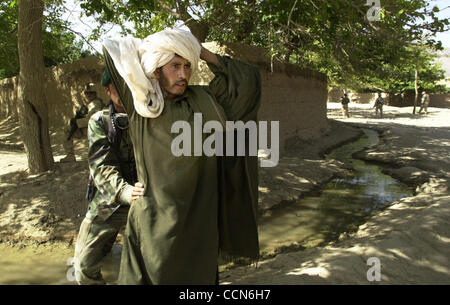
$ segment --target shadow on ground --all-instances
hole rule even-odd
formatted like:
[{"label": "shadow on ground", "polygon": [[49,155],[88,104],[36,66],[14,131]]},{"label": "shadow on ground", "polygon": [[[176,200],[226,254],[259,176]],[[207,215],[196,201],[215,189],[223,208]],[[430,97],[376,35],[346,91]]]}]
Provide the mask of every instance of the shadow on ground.
[{"label": "shadow on ground", "polygon": [[[408,113],[390,108],[389,110],[383,110],[383,118],[386,119],[406,118],[410,119],[419,120],[424,119],[428,116],[432,116],[434,112],[430,112],[427,114],[423,113],[419,114],[416,109],[416,114]],[[350,118],[367,119],[372,119],[381,118],[379,114],[377,116],[374,109],[370,109],[354,108],[350,107],[349,112]],[[341,109],[328,109],[328,117],[339,118],[344,118]]]},{"label": "shadow on ground", "polygon": [[65,164],[56,163],[52,170],[37,176],[29,176],[23,171],[11,172],[0,176],[0,236],[1,240],[22,241],[29,239],[41,242],[57,239],[71,239],[76,233],[82,220],[81,216],[86,213],[87,203],[85,197],[88,173],[87,164],[83,161]]}]

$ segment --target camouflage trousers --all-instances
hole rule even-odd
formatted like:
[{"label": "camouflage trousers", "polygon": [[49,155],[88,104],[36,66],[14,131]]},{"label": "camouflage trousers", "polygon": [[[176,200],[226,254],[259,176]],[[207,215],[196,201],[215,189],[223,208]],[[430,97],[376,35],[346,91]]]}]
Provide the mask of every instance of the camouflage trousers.
[{"label": "camouflage trousers", "polygon": [[426,115],[428,111],[427,110],[429,103],[425,103],[427,102],[423,103],[420,105],[419,113],[423,112],[422,111],[423,109]]},{"label": "camouflage trousers", "polygon": [[102,263],[106,255],[110,252],[120,230],[126,225],[129,208],[128,206],[122,206],[116,211],[105,221],[100,220],[99,217],[92,217],[89,211],[81,224],[75,248],[75,271],[78,275],[77,281],[79,285],[98,284],[106,284],[101,273]]},{"label": "camouflage trousers", "polygon": [[383,105],[376,105],[375,108],[375,115],[378,116],[378,112],[380,112],[380,117],[383,118]]},{"label": "camouflage trousers", "polygon": [[349,109],[348,104],[343,104],[342,107],[342,115],[348,118],[350,117],[349,114]]}]

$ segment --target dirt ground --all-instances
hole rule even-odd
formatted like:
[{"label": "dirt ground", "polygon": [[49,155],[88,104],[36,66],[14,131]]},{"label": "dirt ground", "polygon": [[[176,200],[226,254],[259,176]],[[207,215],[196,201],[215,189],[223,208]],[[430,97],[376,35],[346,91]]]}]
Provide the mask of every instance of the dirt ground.
[{"label": "dirt ground", "polygon": [[[359,154],[361,158],[390,165],[387,171],[406,183],[416,186],[416,196],[402,199],[383,211],[375,215],[355,233],[344,236],[326,246],[302,251],[279,254],[274,258],[260,262],[258,266],[242,267],[224,272],[221,276],[223,284],[381,284],[450,284],[450,278],[450,205],[449,187],[450,159],[450,109],[431,108],[427,115],[412,115],[412,107],[398,108],[385,106],[384,119],[376,118],[370,105],[350,104],[350,118],[342,118],[339,104],[328,103],[328,117],[355,126],[362,126],[377,129],[381,134],[381,142],[376,147]],[[378,267],[380,277],[378,282],[375,271],[372,267]]]},{"label": "dirt ground", "polygon": [[[361,131],[356,127],[363,126],[378,130],[381,135],[380,145],[357,155],[361,158],[390,165],[388,173],[416,188],[416,196],[402,199],[383,211],[374,216],[355,233],[344,236],[326,246],[307,250],[280,254],[273,258],[259,262],[258,267],[238,267],[221,273],[221,284],[364,284],[375,283],[388,284],[427,283],[450,284],[450,244],[449,205],[450,197],[448,192],[450,165],[450,109],[429,108],[428,115],[412,115],[412,107],[399,108],[386,106],[384,119],[375,118],[371,105],[350,104],[351,118],[342,118],[339,104],[328,103],[329,128],[327,134],[317,140],[306,142],[299,141],[280,161],[276,168],[260,168],[259,203],[261,213],[277,205],[288,203],[301,197],[336,176],[347,174],[349,169],[339,161],[324,161],[323,154],[332,148],[360,137]],[[17,122],[11,119],[0,121],[0,242],[22,246],[59,240],[71,245],[75,240],[78,229],[87,207],[85,196],[88,172],[86,158],[86,140],[76,144],[77,162],[72,164],[55,163],[54,169],[42,174],[33,176],[28,175],[26,157],[20,142],[20,136]],[[370,266],[366,263],[370,257],[376,257],[381,264],[381,281],[368,282],[367,275]],[[63,156],[59,133],[52,131],[52,138],[55,162]]]},{"label": "dirt ground", "polygon": [[27,169],[27,159],[21,143],[18,122],[10,118],[0,122],[0,241],[25,245],[29,243],[41,243],[54,240],[63,240],[71,242],[82,220],[82,216],[86,213],[87,203],[84,198],[87,186],[88,169],[86,160],[87,154],[87,141],[77,140],[75,148],[78,163],[58,163],[59,159],[64,157],[61,142],[62,134],[51,133],[52,142],[57,144],[52,146],[55,161],[55,165],[50,171],[37,175],[29,175]]}]

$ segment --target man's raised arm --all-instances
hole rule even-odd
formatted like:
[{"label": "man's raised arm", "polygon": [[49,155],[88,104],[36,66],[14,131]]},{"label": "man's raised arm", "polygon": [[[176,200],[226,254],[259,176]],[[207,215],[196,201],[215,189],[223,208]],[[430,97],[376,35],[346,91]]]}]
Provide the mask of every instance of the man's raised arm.
[{"label": "man's raised arm", "polygon": [[205,61],[209,64],[212,64],[218,67],[220,67],[222,66],[216,54],[213,53],[203,47],[201,47],[200,59],[201,59]]},{"label": "man's raised arm", "polygon": [[217,55],[202,47],[200,57],[202,60],[206,61],[211,71],[215,76],[208,86],[211,93],[219,104],[223,107],[228,119],[233,121],[242,120],[256,119],[256,114],[259,107],[261,94],[261,76],[258,68],[254,66],[245,63],[239,60],[224,56]]}]

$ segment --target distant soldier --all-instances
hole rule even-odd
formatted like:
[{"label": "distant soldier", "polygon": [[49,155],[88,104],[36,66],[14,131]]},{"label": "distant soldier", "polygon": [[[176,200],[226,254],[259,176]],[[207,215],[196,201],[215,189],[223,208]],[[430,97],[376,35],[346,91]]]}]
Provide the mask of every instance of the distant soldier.
[{"label": "distant soldier", "polygon": [[345,115],[348,119],[350,117],[349,115],[348,104],[350,103],[350,99],[347,97],[347,93],[346,95],[345,93],[343,97],[341,97],[342,111],[344,117]]},{"label": "distant soldier", "polygon": [[64,140],[63,145],[66,155],[65,157],[60,160],[60,162],[75,162],[76,160],[74,152],[74,147],[73,138],[81,139],[86,138],[87,134],[87,128],[89,120],[92,115],[105,107],[102,99],[98,98],[93,83],[88,83],[84,92],[86,98],[86,102],[82,104],[80,108],[76,112],[75,116],[70,120],[64,131]]},{"label": "distant soldier", "polygon": [[374,109],[375,107],[375,115],[378,116],[378,112],[380,112],[380,117],[383,118],[383,111],[384,99],[381,94],[382,93],[378,93],[378,96],[373,107]]},{"label": "distant soldier", "polygon": [[125,227],[129,208],[132,201],[143,194],[143,185],[137,182],[137,175],[132,145],[128,132],[128,117],[109,77],[109,73],[106,69],[102,80],[102,84],[111,100],[109,108],[95,113],[89,121],[88,129],[89,151],[89,166],[90,178],[87,196],[89,203],[88,211],[81,225],[75,248],[75,270],[78,277],[77,280],[79,284],[105,284],[101,271],[101,264],[104,258],[110,251],[120,230]]},{"label": "distant soldier", "polygon": [[420,110],[419,108],[419,112],[420,114],[423,109],[425,113],[426,115],[427,113],[427,109],[429,105],[430,101],[430,97],[428,93],[425,91],[423,91],[421,101]]}]

